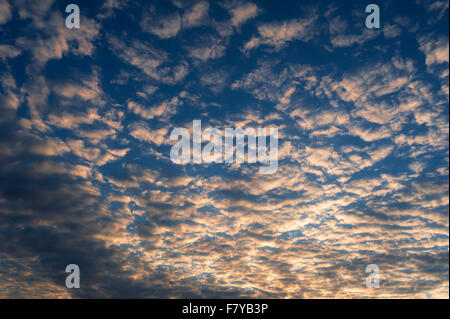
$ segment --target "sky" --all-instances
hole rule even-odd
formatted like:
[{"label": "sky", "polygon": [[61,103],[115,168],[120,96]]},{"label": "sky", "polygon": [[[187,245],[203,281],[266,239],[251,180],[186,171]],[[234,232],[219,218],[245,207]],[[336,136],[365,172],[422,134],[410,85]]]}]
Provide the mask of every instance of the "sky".
[{"label": "sky", "polygon": [[[449,3],[441,0],[393,1],[256,1],[236,0],[108,1],[0,0],[0,298],[449,298]],[[272,174],[260,174],[260,163],[173,163],[170,158],[172,129],[180,127],[192,132],[193,120],[202,120],[202,128],[278,128],[278,170]],[[380,28],[367,28],[365,7],[372,2],[380,7]],[[67,4],[76,3],[80,10],[80,28],[66,28]],[[71,263],[80,268],[80,288],[66,288],[66,268]],[[379,268],[379,288],[366,287],[368,264]]]}]

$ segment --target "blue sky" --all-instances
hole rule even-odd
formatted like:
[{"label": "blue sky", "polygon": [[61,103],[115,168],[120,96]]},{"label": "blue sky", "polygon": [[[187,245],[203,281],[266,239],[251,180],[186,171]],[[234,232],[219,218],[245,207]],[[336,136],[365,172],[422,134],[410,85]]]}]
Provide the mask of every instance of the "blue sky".
[{"label": "blue sky", "polygon": [[[83,298],[103,297],[172,298],[212,297],[299,298],[448,298],[449,199],[448,186],[449,77],[448,2],[444,1],[189,1],[79,1],[80,29],[66,29],[65,1],[0,0],[0,288],[0,297]],[[279,128],[279,165],[275,175],[259,174],[260,164],[174,164],[170,159],[170,132],[176,127],[192,128],[192,120],[201,120],[203,128]],[[80,265],[81,289],[66,289],[64,271],[67,264]],[[373,2],[381,9],[381,29],[367,29],[365,7]],[[366,265],[377,264],[380,270],[380,289],[366,288]]]}]

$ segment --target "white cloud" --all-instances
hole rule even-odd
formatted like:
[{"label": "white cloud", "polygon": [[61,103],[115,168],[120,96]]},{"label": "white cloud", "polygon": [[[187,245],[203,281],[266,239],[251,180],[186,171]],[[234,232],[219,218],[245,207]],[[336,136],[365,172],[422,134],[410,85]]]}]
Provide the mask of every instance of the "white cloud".
[{"label": "white cloud", "polygon": [[377,36],[381,33],[372,29],[363,29],[363,32],[360,34],[339,34],[331,37],[331,42],[334,48],[335,47],[349,47],[358,44],[360,45],[377,37]]},{"label": "white cloud", "polygon": [[12,16],[11,11],[11,7],[8,2],[7,0],[0,0],[0,25],[3,24],[4,24],[11,20]]},{"label": "white cloud", "polygon": [[220,41],[216,40],[213,39],[208,45],[200,47],[194,47],[189,49],[189,54],[190,56],[203,61],[214,59],[216,59],[224,56],[226,52],[226,46],[221,43]]},{"label": "white cloud", "polygon": [[176,96],[171,99],[163,101],[162,103],[154,105],[148,108],[145,107],[133,101],[128,101],[127,106],[130,111],[136,114],[141,116],[142,118],[147,120],[155,118],[167,118],[171,116],[177,112],[177,107],[181,105],[182,101],[180,97]]},{"label": "white cloud", "polygon": [[[158,14],[153,6],[146,12],[144,14],[141,22],[141,26],[144,31],[151,33],[162,39],[168,39],[177,36],[181,31],[207,24],[209,20],[208,16],[209,4],[207,1],[201,1],[188,8],[182,13],[176,12],[164,15]],[[180,8],[184,6],[180,3]]]},{"label": "white cloud", "polygon": [[431,39],[427,36],[428,37],[423,37],[419,39],[420,49],[425,55],[426,59],[425,63],[428,65],[444,63],[449,63],[449,44],[448,37],[446,38],[442,37],[436,40]]},{"label": "white cloud", "polygon": [[155,15],[152,13],[147,13],[141,23],[141,27],[146,31],[151,33],[163,39],[169,38],[173,37],[177,35],[181,29],[181,19],[180,14],[176,13],[164,16],[159,15]]},{"label": "white cloud", "polygon": [[256,4],[245,2],[231,2],[226,4],[225,5],[226,9],[228,10],[231,16],[231,21],[232,25],[238,28],[249,20],[254,18],[262,11]]},{"label": "white cloud", "polygon": [[146,42],[142,42],[135,40],[130,44],[124,42],[115,37],[111,36],[107,39],[112,46],[112,48],[114,53],[126,62],[142,71],[149,77],[164,83],[173,84],[182,80],[188,74],[188,65],[184,62],[173,65],[168,65],[169,61],[168,54],[162,50],[155,48]]},{"label": "white cloud", "polygon": [[166,136],[168,132],[168,129],[163,127],[163,128],[153,130],[149,128],[147,124],[143,122],[136,122],[129,125],[129,129],[130,135],[139,140],[148,142],[152,142],[159,146],[166,140]]},{"label": "white cloud", "polygon": [[206,23],[208,19],[208,17],[209,3],[205,1],[201,1],[195,4],[185,12],[182,18],[183,28],[190,28],[202,25]]}]

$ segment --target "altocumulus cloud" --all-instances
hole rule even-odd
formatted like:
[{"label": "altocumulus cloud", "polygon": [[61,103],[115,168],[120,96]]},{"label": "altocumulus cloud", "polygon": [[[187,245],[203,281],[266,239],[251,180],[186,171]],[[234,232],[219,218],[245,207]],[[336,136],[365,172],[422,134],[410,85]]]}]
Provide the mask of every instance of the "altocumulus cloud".
[{"label": "altocumulus cloud", "polygon": [[[115,297],[166,298],[227,297],[338,298],[448,297],[449,198],[448,169],[448,66],[448,3],[440,0],[403,4],[383,3],[382,30],[364,28],[365,10],[358,0],[345,5],[320,0],[307,7],[295,1],[278,4],[262,1],[228,1],[222,4],[211,1],[107,1],[96,4],[79,3],[82,17],[79,30],[65,28],[65,4],[59,1],[0,0],[0,297],[71,298]],[[177,126],[191,130],[194,119],[201,119],[203,127],[236,128],[278,127],[279,134],[279,164],[275,175],[258,174],[259,164],[219,163],[174,165],[170,160],[170,131]],[[81,266],[81,289],[65,288],[65,268],[69,263]],[[377,264],[381,273],[380,289],[366,289],[366,265]]]}]

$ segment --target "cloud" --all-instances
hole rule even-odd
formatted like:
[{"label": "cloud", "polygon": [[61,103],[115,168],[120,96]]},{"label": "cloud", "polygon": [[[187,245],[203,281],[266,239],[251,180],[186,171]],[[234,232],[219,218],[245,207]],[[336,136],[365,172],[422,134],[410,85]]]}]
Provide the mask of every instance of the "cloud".
[{"label": "cloud", "polygon": [[4,60],[4,59],[9,58],[14,58],[21,54],[21,51],[14,47],[10,45],[0,45],[0,58]]},{"label": "cloud", "polygon": [[155,22],[154,18],[150,18],[150,15],[146,16],[143,20],[141,24],[142,28],[147,31],[163,39],[169,38],[173,37],[177,35],[181,29],[181,18],[178,13],[174,13],[166,16],[160,17]]},{"label": "cloud", "polygon": [[402,31],[400,27],[394,24],[388,24],[383,27],[383,33],[384,37],[389,38],[395,38],[401,35]]},{"label": "cloud", "polygon": [[[428,23],[430,24],[434,24],[441,20],[444,15],[447,10],[448,12],[449,4],[447,1],[424,1],[423,4],[425,7],[426,10],[432,14],[426,18],[428,18]],[[422,4],[422,3],[419,2],[419,4]]]},{"label": "cloud", "polygon": [[142,29],[157,36],[162,39],[168,39],[177,36],[181,31],[199,26],[208,23],[208,19],[209,3],[205,1],[199,1],[192,6],[186,9],[182,14],[175,12],[163,15],[157,14],[157,10],[152,6],[149,10],[144,13],[141,23]]},{"label": "cloud", "polygon": [[122,9],[127,5],[129,1],[127,0],[105,0],[101,7],[102,12],[98,14],[97,13],[97,18],[100,19],[107,19],[113,17],[114,13],[115,10]]},{"label": "cloud", "polygon": [[61,140],[55,139],[49,139],[51,140],[43,141],[43,143],[38,143],[35,145],[31,147],[31,151],[36,154],[47,156],[53,156],[60,155],[64,153],[69,151],[69,147],[63,142]]},{"label": "cloud", "polygon": [[99,26],[93,19],[85,18],[77,32],[73,32],[65,26],[64,19],[59,12],[50,10],[53,1],[43,1],[38,4],[37,3],[30,6],[23,4],[19,10],[19,15],[21,19],[31,18],[34,26],[42,30],[45,36],[19,37],[16,40],[16,46],[22,49],[29,50],[33,53],[33,57],[37,67],[42,68],[48,60],[57,59],[61,59],[64,55],[71,54],[83,56],[89,56],[93,54],[94,50],[94,41],[99,37]]},{"label": "cloud", "polygon": [[176,113],[177,111],[177,107],[183,103],[181,98],[178,96],[176,96],[171,99],[162,102],[162,103],[153,106],[149,108],[146,108],[132,101],[128,101],[127,105],[129,110],[147,120],[152,119],[158,117],[163,118],[167,118]]},{"label": "cloud", "polygon": [[209,3],[205,1],[201,1],[197,3],[196,3],[185,12],[182,18],[184,28],[190,28],[199,26],[204,24],[207,23],[208,18],[209,4]]},{"label": "cloud", "polygon": [[[379,32],[371,30],[364,29],[363,33],[359,34],[339,34],[331,38],[331,44],[335,47],[347,47],[352,46],[356,44],[360,45],[375,38],[379,35]],[[393,35],[392,31],[389,29],[385,32],[389,36]]]},{"label": "cloud", "polygon": [[166,128],[162,128],[154,130],[150,129],[145,123],[141,122],[134,122],[129,127],[130,135],[139,140],[148,142],[152,142],[159,146],[167,140],[166,137],[168,131]]},{"label": "cloud", "polygon": [[309,17],[301,19],[294,19],[282,22],[264,23],[257,27],[259,36],[254,37],[246,43],[244,45],[244,51],[248,51],[256,48],[262,45],[272,46],[278,48],[284,46],[287,42],[295,40],[306,42],[312,39],[315,34],[315,30],[314,26],[316,26],[317,16],[313,15]]},{"label": "cloud", "polygon": [[224,5],[227,10],[231,16],[231,23],[234,27],[238,28],[245,23],[251,19],[255,18],[262,10],[255,4],[247,2],[240,2],[234,1],[236,2],[229,2]]},{"label": "cloud", "polygon": [[194,58],[204,61],[208,60],[217,59],[224,56],[226,52],[226,45],[225,45],[218,39],[216,39],[212,38],[206,46],[197,47],[193,47],[189,48],[189,55]]},{"label": "cloud", "polygon": [[164,83],[174,84],[182,80],[188,74],[188,65],[184,62],[174,65],[168,65],[169,61],[168,54],[160,49],[155,49],[147,43],[134,40],[130,45],[114,37],[112,35],[108,40],[112,46],[113,50],[117,56],[126,62],[142,71],[146,76]]},{"label": "cloud", "polygon": [[217,93],[223,90],[225,87],[229,76],[225,70],[220,70],[214,69],[216,70],[209,70],[200,76],[200,80],[201,84],[210,87],[212,91]]},{"label": "cloud", "polygon": [[82,124],[93,124],[95,120],[100,120],[100,116],[95,109],[89,109],[86,113],[74,114],[65,112],[60,115],[50,114],[48,118],[48,123],[55,126],[69,129],[73,129],[78,127]]},{"label": "cloud", "polygon": [[427,37],[423,37],[419,39],[420,46],[420,50],[425,54],[426,58],[425,63],[429,65],[444,63],[449,63],[449,44],[448,40],[442,37],[437,40],[434,40]]},{"label": "cloud", "polygon": [[8,2],[7,0],[1,0],[0,3],[0,24],[4,24],[11,20],[12,16],[11,11],[11,7]]},{"label": "cloud", "polygon": [[[69,30],[64,27],[64,13],[54,1],[0,1],[7,8],[0,13],[3,42],[0,46],[0,225],[0,298],[13,298],[448,298],[448,72],[446,2],[422,0],[399,13],[392,6],[384,29],[370,34],[358,27],[364,23],[364,10],[351,11],[318,1],[310,11],[276,10],[266,3],[231,1],[221,5],[204,1],[172,1],[164,6],[112,1],[84,7],[81,24],[86,29]],[[279,162],[276,174],[259,175],[259,163],[223,163],[174,165],[169,158],[171,127],[190,127],[193,119],[201,119],[205,127],[279,127]],[[65,289],[65,265],[72,263],[80,265],[82,289]],[[380,290],[365,288],[365,267],[375,262],[382,273]],[[385,38],[382,46],[367,41],[381,35]],[[273,21],[261,12],[277,12]],[[242,27],[257,16],[256,26]],[[165,17],[174,18],[160,25]]]}]

